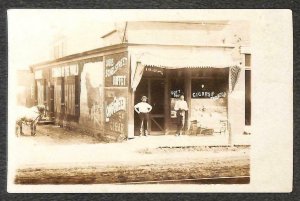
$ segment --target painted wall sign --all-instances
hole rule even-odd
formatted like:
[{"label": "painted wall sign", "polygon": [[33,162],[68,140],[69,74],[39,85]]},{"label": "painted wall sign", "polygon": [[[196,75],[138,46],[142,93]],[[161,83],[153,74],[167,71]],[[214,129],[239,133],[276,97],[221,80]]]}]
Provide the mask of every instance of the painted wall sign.
[{"label": "painted wall sign", "polygon": [[117,88],[111,88],[107,89],[106,87],[105,92],[105,132],[114,138],[119,138],[120,136],[125,137],[127,134],[127,89]]},{"label": "painted wall sign", "polygon": [[217,79],[203,79],[192,80],[192,84],[191,97],[193,99],[213,99],[224,98],[227,96],[228,84],[228,80],[227,82],[226,78],[219,78]]},{"label": "painted wall sign", "polygon": [[215,96],[213,95],[217,94],[213,91],[199,91],[197,92],[193,92],[192,94],[192,98],[211,98]]},{"label": "painted wall sign", "polygon": [[126,98],[124,97],[114,97],[114,100],[106,106],[106,121],[109,122],[109,118],[115,114],[116,113],[122,110],[126,111]]},{"label": "painted wall sign", "polygon": [[125,53],[121,53],[110,55],[105,56],[105,86],[108,87],[124,87],[128,86],[128,76],[129,72],[128,65],[128,56],[127,52],[123,52]]},{"label": "painted wall sign", "polygon": [[99,130],[103,130],[104,124],[104,87],[103,89],[104,81],[104,73],[103,66],[104,68],[103,62],[92,62],[90,63],[85,63],[82,70],[81,75],[80,103],[80,123],[88,127]]}]

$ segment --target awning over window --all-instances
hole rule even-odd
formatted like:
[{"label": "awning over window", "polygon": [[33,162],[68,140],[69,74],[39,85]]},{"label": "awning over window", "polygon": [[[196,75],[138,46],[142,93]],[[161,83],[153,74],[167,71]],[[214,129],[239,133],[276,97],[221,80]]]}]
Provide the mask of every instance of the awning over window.
[{"label": "awning over window", "polygon": [[238,61],[233,61],[232,56],[233,48],[220,48],[208,47],[204,48],[188,47],[182,47],[178,48],[174,47],[170,48],[164,48],[146,47],[144,48],[137,48],[130,51],[131,65],[131,84],[134,91],[138,85],[143,74],[144,66],[152,66],[170,69],[195,68],[224,68],[229,67],[238,66]]}]

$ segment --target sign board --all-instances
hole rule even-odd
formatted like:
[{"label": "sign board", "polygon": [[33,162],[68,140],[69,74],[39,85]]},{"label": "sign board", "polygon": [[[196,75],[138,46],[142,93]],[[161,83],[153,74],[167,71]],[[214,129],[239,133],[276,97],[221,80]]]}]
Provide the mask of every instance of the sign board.
[{"label": "sign board", "polygon": [[144,76],[150,76],[161,77],[165,75],[165,68],[161,68],[152,66],[145,66],[144,73],[143,72]]},{"label": "sign board", "polygon": [[105,133],[106,133],[115,138],[123,137],[127,136],[127,87],[126,89],[122,88],[118,88],[108,89],[106,87],[105,92]]},{"label": "sign board", "polygon": [[128,63],[128,56],[127,52],[123,52],[125,53],[119,53],[111,55],[105,56],[105,87],[127,87],[128,85],[128,76],[129,72]]},{"label": "sign board", "polygon": [[[80,75],[80,124],[81,124],[92,129],[98,130],[102,131],[104,123],[103,119],[104,115],[104,90],[103,86],[104,80],[103,71],[104,73],[103,66],[103,62],[92,62],[84,64],[83,69]],[[70,68],[71,73],[72,72],[72,68]]]},{"label": "sign board", "polygon": [[195,80],[192,80],[191,94],[191,98],[194,99],[214,99],[225,98],[227,97],[228,83],[226,79],[199,79]]}]

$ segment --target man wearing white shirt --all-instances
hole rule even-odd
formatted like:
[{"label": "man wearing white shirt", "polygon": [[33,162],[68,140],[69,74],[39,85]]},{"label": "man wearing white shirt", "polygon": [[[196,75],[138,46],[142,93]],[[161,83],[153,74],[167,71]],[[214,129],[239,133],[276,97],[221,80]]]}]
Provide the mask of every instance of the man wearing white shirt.
[{"label": "man wearing white shirt", "polygon": [[185,112],[189,110],[188,109],[187,103],[184,99],[184,95],[181,95],[180,98],[180,100],[176,101],[174,109],[175,109],[177,117],[177,130],[176,135],[182,135],[182,133],[185,123]]},{"label": "man wearing white shirt", "polygon": [[140,136],[143,135],[147,136],[148,134],[149,136],[148,127],[149,117],[149,113],[152,109],[152,107],[151,105],[147,103],[147,98],[148,97],[144,96],[140,99],[143,101],[139,103],[134,106],[134,110],[138,113],[141,121],[140,132]]}]

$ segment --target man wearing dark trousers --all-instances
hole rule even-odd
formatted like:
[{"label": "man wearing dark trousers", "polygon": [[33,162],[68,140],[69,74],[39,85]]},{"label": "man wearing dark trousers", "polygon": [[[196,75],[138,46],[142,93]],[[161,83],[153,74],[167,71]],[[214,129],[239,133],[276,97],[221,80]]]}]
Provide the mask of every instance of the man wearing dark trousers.
[{"label": "man wearing dark trousers", "polygon": [[148,129],[149,115],[150,111],[152,110],[152,106],[151,105],[147,103],[147,97],[145,96],[144,95],[141,99],[142,102],[139,103],[134,106],[134,109],[139,115],[141,123],[140,126],[140,136],[143,135],[147,136],[148,135],[149,135]]},{"label": "man wearing dark trousers", "polygon": [[189,110],[188,109],[187,103],[184,99],[184,95],[181,95],[180,98],[180,100],[176,101],[174,109],[175,109],[177,117],[177,129],[176,136],[181,136],[184,128],[185,122],[185,112]]}]

